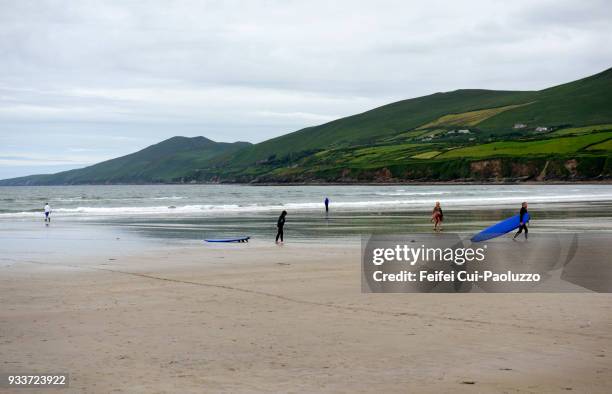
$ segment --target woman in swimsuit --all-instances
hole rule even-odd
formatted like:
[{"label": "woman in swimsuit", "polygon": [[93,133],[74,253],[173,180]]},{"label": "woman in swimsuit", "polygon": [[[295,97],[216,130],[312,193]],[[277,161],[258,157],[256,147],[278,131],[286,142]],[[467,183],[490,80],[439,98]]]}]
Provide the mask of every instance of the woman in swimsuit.
[{"label": "woman in swimsuit", "polygon": [[437,232],[441,231],[442,230],[443,214],[441,207],[440,202],[436,202],[435,207],[433,208],[431,221],[435,224],[433,230]]}]

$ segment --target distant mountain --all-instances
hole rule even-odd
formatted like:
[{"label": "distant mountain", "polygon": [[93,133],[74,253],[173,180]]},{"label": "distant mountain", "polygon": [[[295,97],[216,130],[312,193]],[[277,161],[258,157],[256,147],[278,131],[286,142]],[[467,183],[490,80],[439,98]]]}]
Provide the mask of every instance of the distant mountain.
[{"label": "distant mountain", "polygon": [[0,181],[0,185],[37,184],[182,182],[379,182],[508,179],[522,180],[571,179],[598,179],[612,177],[612,68],[590,77],[539,91],[460,90],[404,100],[317,126],[307,128],[256,144],[240,143],[231,144],[217,143],[201,137],[192,139],[176,137],[133,154],[85,168],[51,175],[40,175]]},{"label": "distant mountain", "polygon": [[229,154],[252,145],[246,142],[226,143],[219,143],[203,137],[196,137],[190,138],[177,136],[148,147],[137,152],[80,169],[71,170],[49,175],[36,175],[16,178],[0,181],[0,185],[39,185],[62,184],[103,184],[180,182],[183,174],[187,171],[191,171],[207,165],[209,160],[224,154]]}]

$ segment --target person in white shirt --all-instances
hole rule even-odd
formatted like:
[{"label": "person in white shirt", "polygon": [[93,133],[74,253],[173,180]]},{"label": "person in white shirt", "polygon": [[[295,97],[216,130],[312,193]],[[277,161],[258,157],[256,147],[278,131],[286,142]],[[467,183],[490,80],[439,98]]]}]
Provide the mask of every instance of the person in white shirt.
[{"label": "person in white shirt", "polygon": [[50,217],[51,209],[49,204],[47,202],[44,207],[45,221],[45,222],[49,222],[51,221]]}]

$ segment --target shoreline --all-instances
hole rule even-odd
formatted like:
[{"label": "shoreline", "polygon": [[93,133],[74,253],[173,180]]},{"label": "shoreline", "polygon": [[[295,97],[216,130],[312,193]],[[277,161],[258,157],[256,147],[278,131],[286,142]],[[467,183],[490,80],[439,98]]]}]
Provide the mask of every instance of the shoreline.
[{"label": "shoreline", "polygon": [[274,183],[264,182],[198,182],[192,183],[178,182],[174,183],[170,182],[158,183],[96,183],[62,184],[42,184],[12,185],[0,184],[0,187],[35,187],[100,186],[155,186],[166,185],[179,186],[216,185],[255,186],[432,186],[441,185],[445,186],[460,185],[481,185],[483,186],[512,185],[605,185],[612,184],[612,179],[608,179],[594,180],[591,179],[587,180],[574,180],[570,181],[556,180],[534,181],[530,180],[524,181],[519,180],[515,181],[463,181],[459,180],[455,181],[415,181],[393,182],[278,182]]}]

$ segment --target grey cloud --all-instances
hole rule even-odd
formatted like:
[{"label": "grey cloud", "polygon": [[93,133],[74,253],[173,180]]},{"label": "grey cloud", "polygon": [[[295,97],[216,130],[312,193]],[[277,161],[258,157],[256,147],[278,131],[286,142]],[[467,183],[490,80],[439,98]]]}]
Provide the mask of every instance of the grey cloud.
[{"label": "grey cloud", "polygon": [[[499,2],[483,1],[312,1],[308,2],[262,1],[241,2],[177,1],[126,2],[122,1],[0,1],[0,143],[21,146],[20,153],[69,155],[69,149],[100,149],[110,158],[175,135],[204,135],[213,139],[258,141],[397,100],[457,88],[537,89],[575,79],[609,68],[612,58],[608,43],[612,40],[612,9],[606,1],[551,0]],[[118,144],[114,137],[132,137],[132,143]]]}]

